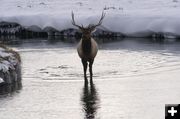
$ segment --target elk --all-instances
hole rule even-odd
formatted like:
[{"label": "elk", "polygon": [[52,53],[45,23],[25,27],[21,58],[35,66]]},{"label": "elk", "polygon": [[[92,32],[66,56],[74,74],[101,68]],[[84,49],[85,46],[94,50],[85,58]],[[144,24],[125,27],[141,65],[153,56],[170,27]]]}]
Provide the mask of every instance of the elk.
[{"label": "elk", "polygon": [[85,82],[88,82],[87,79],[86,73],[88,65],[89,62],[89,67],[90,79],[92,83],[93,72],[92,71],[92,66],[94,61],[94,57],[95,58],[98,51],[98,46],[96,42],[92,37],[92,32],[95,31],[96,27],[101,25],[103,20],[105,16],[105,14],[103,11],[101,17],[98,23],[96,24],[90,24],[86,27],[85,28],[82,24],[81,26],[76,24],[74,17],[74,13],[72,11],[72,25],[76,26],[82,33],[82,35],[81,39],[78,44],[77,49],[78,54],[81,59],[81,61],[83,65],[84,76]]}]

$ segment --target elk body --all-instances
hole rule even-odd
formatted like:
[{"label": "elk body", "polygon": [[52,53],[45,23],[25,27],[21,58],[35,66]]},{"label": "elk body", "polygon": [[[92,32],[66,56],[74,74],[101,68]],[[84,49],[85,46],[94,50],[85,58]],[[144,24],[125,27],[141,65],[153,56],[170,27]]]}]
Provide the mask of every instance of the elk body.
[{"label": "elk body", "polygon": [[94,57],[95,58],[98,51],[98,46],[96,42],[92,37],[92,35],[91,35],[93,31],[94,31],[96,27],[101,25],[102,23],[102,21],[105,16],[105,15],[103,12],[102,15],[99,21],[96,25],[92,24],[90,24],[86,27],[85,28],[82,24],[81,26],[76,24],[74,19],[74,15],[72,11],[72,24],[77,27],[79,28],[82,33],[82,37],[77,47],[77,51],[83,65],[84,77],[84,78],[87,83],[87,77],[86,73],[88,65],[89,64],[90,79],[92,83],[92,80],[93,75],[92,66],[94,61]]}]

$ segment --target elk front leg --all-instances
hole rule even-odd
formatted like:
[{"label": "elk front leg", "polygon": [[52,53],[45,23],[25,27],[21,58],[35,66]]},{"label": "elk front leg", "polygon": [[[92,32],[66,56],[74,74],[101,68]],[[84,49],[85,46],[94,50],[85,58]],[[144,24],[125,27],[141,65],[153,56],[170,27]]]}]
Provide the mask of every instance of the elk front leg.
[{"label": "elk front leg", "polygon": [[85,82],[87,82],[87,78],[86,74],[87,68],[87,61],[83,59],[82,60],[83,67],[84,73],[84,78]]},{"label": "elk front leg", "polygon": [[94,60],[95,59],[89,61],[89,66],[90,78],[91,83],[92,81],[93,75],[92,68],[92,67]]}]

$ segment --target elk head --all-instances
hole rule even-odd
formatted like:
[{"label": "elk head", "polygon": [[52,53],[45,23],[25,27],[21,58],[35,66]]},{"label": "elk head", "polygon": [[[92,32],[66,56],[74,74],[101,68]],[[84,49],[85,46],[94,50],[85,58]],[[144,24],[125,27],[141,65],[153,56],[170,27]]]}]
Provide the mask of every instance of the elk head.
[{"label": "elk head", "polygon": [[86,39],[90,39],[91,38],[91,34],[96,28],[96,27],[101,25],[103,20],[105,16],[105,14],[103,11],[101,17],[98,23],[96,24],[90,24],[86,27],[85,28],[82,24],[81,26],[76,24],[75,20],[74,19],[74,14],[72,11],[72,24],[77,27],[79,28],[82,33],[82,38]]}]

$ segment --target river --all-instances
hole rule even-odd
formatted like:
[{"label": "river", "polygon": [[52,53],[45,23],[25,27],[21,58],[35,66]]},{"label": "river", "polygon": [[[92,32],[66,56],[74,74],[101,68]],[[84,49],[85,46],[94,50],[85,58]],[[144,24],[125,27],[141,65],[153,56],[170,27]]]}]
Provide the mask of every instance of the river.
[{"label": "river", "polygon": [[22,84],[18,84],[11,86],[1,88],[0,94],[0,118],[3,119],[156,119],[164,119],[165,104],[170,104],[179,103],[180,97],[180,42],[176,40],[171,39],[163,41],[158,41],[150,39],[115,39],[99,40],[99,50],[93,66],[94,77],[93,78],[93,84],[84,84],[83,71],[81,62],[77,54],[76,49],[77,41],[72,39],[66,41],[63,39],[50,40],[43,38],[41,39],[28,39],[24,40],[12,39],[9,41],[4,41],[8,46],[13,48],[20,53],[22,60]]}]

